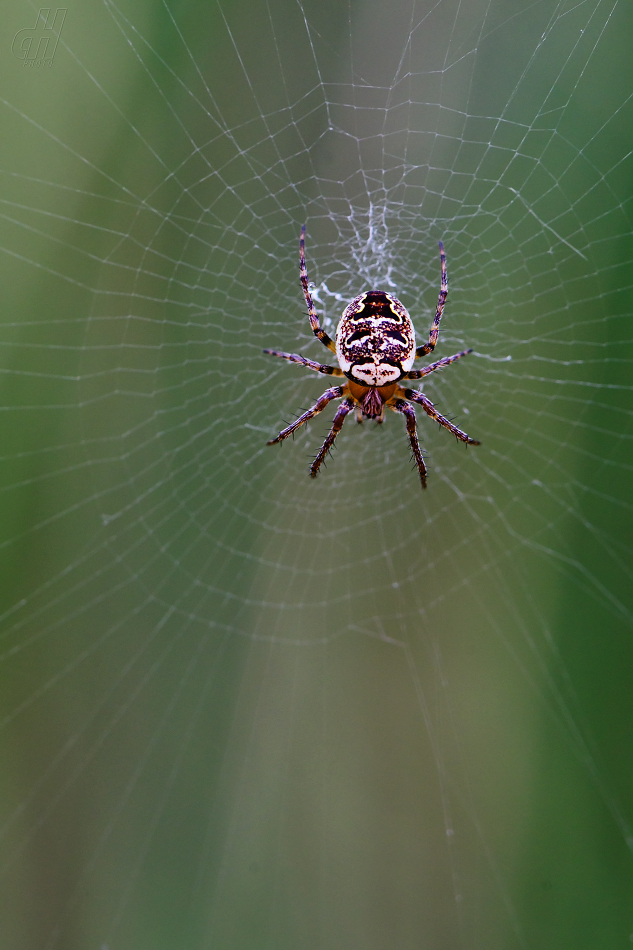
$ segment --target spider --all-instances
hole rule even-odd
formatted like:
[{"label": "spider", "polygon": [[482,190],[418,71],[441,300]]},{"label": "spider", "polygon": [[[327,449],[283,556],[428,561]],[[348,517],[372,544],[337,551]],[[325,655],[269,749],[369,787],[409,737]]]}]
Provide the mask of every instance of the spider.
[{"label": "spider", "polygon": [[305,257],[305,224],[300,235],[300,278],[307,305],[310,324],[314,334],[337,358],[339,367],[322,364],[300,355],[265,348],[264,353],[291,361],[319,373],[348,378],[344,385],[331,387],[321,395],[314,405],[266,444],[271,445],[285,440],[306,422],[322,411],[334,399],[344,399],[335,414],[331,429],[310,467],[310,475],[314,478],[342,427],[347,415],[355,409],[357,422],[370,419],[383,423],[385,406],[404,416],[412,453],[417,466],[422,488],[426,488],[427,471],[417,436],[415,411],[412,402],[420,405],[428,415],[465,444],[480,445],[439,413],[431,402],[420,390],[400,387],[399,380],[421,379],[433,372],[473,352],[469,349],[441,359],[419,370],[412,369],[414,360],[432,352],[437,344],[440,323],[448,291],[446,260],[443,244],[439,241],[441,268],[441,286],[434,320],[427,343],[416,347],[414,327],[408,312],[397,298],[386,292],[374,290],[363,292],[352,300],[344,311],[336,331],[336,342],[321,327],[310,292]]}]

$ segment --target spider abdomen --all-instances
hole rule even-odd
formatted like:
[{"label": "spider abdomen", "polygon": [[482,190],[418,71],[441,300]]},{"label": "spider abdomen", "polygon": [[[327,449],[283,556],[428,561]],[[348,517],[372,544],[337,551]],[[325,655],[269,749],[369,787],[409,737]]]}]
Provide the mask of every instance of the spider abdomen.
[{"label": "spider abdomen", "polygon": [[339,364],[345,375],[365,386],[376,387],[384,386],[397,381],[412,367],[416,353],[414,327],[406,309],[397,298],[383,291],[368,291],[356,297],[346,308],[337,327],[336,338],[336,352]]}]

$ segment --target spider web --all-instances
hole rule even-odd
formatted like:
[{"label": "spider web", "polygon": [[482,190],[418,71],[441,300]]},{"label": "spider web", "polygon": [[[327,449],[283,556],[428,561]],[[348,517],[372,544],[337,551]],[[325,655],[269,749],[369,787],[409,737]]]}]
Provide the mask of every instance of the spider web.
[{"label": "spider web", "polygon": [[[1,867],[6,946],[65,947],[623,947],[631,930],[631,768],[622,751],[631,716],[631,7],[617,2],[92,4],[68,12],[51,67],[33,69],[9,54],[6,37],[33,25],[38,10],[14,6],[5,38],[1,171],[3,288],[2,743]],[[263,346],[328,360],[311,333],[298,279],[298,231],[307,222],[307,265],[324,328],[332,333],[344,306],[364,288],[396,293],[411,314],[422,343],[434,314],[440,280],[437,240],[444,240],[450,287],[435,358],[472,346],[473,354],[423,381],[436,407],[483,445],[467,450],[419,412],[429,489],[423,494],[412,465],[403,420],[391,413],[382,427],[348,420],[316,482],[306,477],[309,462],[328,432],[332,407],[280,446],[264,443],[327,387],[327,379],[262,355]]]}]

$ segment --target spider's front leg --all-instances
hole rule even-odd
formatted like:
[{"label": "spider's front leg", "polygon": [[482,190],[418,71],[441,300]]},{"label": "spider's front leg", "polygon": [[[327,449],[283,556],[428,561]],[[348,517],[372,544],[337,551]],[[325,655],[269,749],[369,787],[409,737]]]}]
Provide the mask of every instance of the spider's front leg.
[{"label": "spider's front leg", "polygon": [[322,446],[312,464],[310,470],[311,477],[315,478],[321,465],[332,446],[338,434],[342,427],[348,413],[354,409],[354,398],[348,397],[339,407],[335,415],[331,429]]},{"label": "spider's front leg", "polygon": [[421,451],[417,434],[415,409],[408,402],[400,398],[396,398],[393,403],[389,403],[390,408],[404,415],[411,448],[419,473],[422,488],[426,490],[426,479],[427,471]]},{"label": "spider's front leg", "polygon": [[447,419],[438,413],[431,401],[422,393],[416,390],[409,389],[405,389],[404,394],[406,398],[420,405],[429,416],[454,435],[458,439],[468,444],[477,445],[481,444],[479,441],[471,439],[466,433],[456,427]]},{"label": "spider's front leg", "polygon": [[267,444],[271,445],[284,440],[295,432],[299,427],[322,411],[328,404],[331,400],[348,395],[347,386],[337,386],[326,390],[312,407],[304,413],[289,426],[282,430],[276,438],[268,441]]}]

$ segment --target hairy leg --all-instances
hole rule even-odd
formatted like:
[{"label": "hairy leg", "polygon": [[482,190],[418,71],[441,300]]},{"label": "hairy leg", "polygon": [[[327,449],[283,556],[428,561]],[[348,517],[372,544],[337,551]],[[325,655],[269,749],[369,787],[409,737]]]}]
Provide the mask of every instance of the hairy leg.
[{"label": "hairy leg", "polygon": [[320,363],[306,358],[301,355],[287,353],[270,349],[265,349],[262,351],[266,354],[286,359],[292,362],[300,364],[314,371],[324,374],[338,376],[344,376],[343,372],[339,367],[335,367]]},{"label": "hairy leg", "polygon": [[348,413],[354,409],[354,400],[349,396],[339,407],[335,415],[331,429],[313,462],[310,468],[311,477],[315,478],[321,465],[332,446],[338,434],[342,427]]},{"label": "hairy leg", "polygon": [[300,246],[300,277],[303,290],[308,308],[310,324],[313,332],[318,339],[330,350],[335,353],[336,349],[334,342],[321,327],[311,295],[309,290],[308,277],[305,258],[305,239],[306,227],[304,224],[301,229]]},{"label": "hairy leg", "polygon": [[479,445],[479,441],[471,439],[468,435],[454,425],[447,419],[437,412],[434,406],[431,402],[424,394],[412,389],[407,389],[403,391],[406,398],[420,405],[428,415],[453,434],[458,439],[468,444]]},{"label": "hairy leg", "polygon": [[417,435],[415,410],[410,404],[403,399],[396,399],[394,402],[389,404],[392,409],[404,415],[408,434],[412,452],[414,458],[419,472],[422,488],[426,489],[426,479],[427,471],[421,451]]},{"label": "hairy leg", "polygon": [[430,331],[428,343],[416,348],[416,358],[419,358],[433,351],[436,345],[439,331],[439,327],[448,291],[447,281],[446,258],[442,241],[439,242],[441,266],[441,286],[434,321]]},{"label": "hairy leg", "polygon": [[329,389],[324,392],[313,406],[299,417],[294,423],[282,430],[276,438],[267,442],[268,446],[284,440],[295,432],[299,427],[322,411],[328,404],[331,400],[342,397],[347,394],[346,387],[337,386]]},{"label": "hairy leg", "polygon": [[420,370],[412,370],[404,374],[403,379],[420,379],[439,369],[452,363],[468,354],[472,353],[472,349],[468,349],[457,353],[451,356],[443,358],[427,366]]}]

